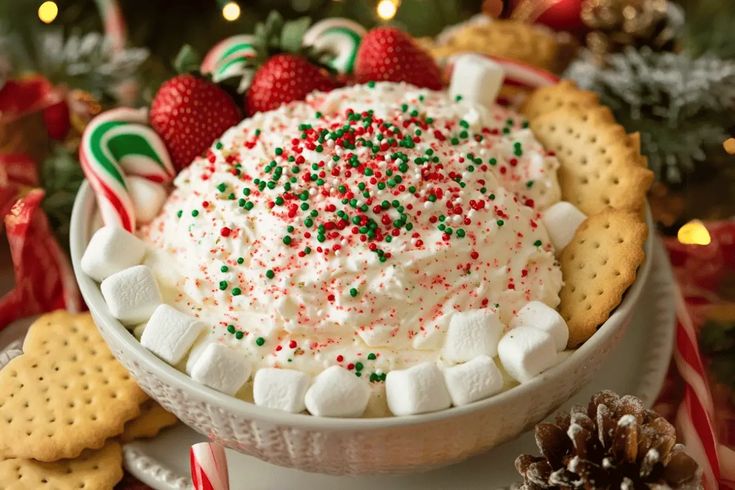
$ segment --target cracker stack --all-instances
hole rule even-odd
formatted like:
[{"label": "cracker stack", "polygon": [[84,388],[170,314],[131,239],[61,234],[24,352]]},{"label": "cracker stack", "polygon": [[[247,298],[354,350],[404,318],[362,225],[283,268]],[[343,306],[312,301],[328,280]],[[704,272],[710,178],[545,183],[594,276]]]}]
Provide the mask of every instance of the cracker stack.
[{"label": "cracker stack", "polygon": [[572,203],[589,217],[577,231],[571,243],[564,248],[559,258],[565,283],[561,291],[560,312],[567,322],[570,330],[569,347],[576,347],[588,339],[620,303],[624,293],[635,280],[637,270],[644,260],[644,246],[648,231],[644,218],[645,197],[654,175],[647,167],[647,162],[640,152],[640,141],[637,134],[629,135],[615,120],[609,109],[599,104],[596,94],[577,88],[572,82],[563,81],[556,85],[536,90],[525,102],[522,111],[530,121],[530,126],[536,137],[547,149],[555,152],[560,164],[559,177],[563,198]]},{"label": "cracker stack", "polygon": [[566,55],[572,48],[571,38],[566,35],[561,35],[539,25],[534,25],[512,20],[496,20],[484,22],[470,22],[456,27],[452,35],[441,38],[436,42],[426,46],[435,58],[443,59],[459,53],[472,52],[513,59],[553,72],[560,72],[571,57]]},{"label": "cracker stack", "polygon": [[0,370],[0,451],[0,489],[69,488],[112,488],[122,476],[122,453],[117,435],[125,442],[136,438],[153,436],[163,427],[173,424],[176,419],[151,401],[114,357],[100,335],[89,314],[75,314],[59,311],[41,317],[30,328],[23,344],[23,353]]}]

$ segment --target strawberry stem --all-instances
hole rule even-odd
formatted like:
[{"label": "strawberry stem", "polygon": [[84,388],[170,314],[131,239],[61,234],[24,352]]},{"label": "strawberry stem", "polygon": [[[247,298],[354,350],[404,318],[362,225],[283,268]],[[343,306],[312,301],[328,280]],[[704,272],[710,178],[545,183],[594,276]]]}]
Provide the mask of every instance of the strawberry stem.
[{"label": "strawberry stem", "polygon": [[196,52],[192,46],[185,44],[179,51],[173,63],[174,68],[178,74],[192,73],[193,74],[200,74],[201,56]]}]

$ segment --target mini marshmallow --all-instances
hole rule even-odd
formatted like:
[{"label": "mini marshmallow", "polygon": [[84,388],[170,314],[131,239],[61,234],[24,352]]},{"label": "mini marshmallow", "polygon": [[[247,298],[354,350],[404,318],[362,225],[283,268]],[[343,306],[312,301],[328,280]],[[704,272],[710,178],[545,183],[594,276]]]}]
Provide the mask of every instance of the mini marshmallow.
[{"label": "mini marshmallow", "polygon": [[112,315],[126,325],[132,325],[146,321],[161,302],[161,296],[157,285],[150,268],[144,265],[136,265],[111,275],[102,282],[100,287],[103,296]]},{"label": "mini marshmallow", "polygon": [[451,404],[451,399],[446,386],[442,372],[434,362],[426,362],[406,369],[389,371],[385,382],[386,396],[389,409],[394,415],[409,415],[436,411],[448,408]]},{"label": "mini marshmallow", "polygon": [[554,204],[545,210],[542,215],[542,222],[546,228],[553,246],[557,252],[561,252],[572,240],[579,226],[586,220],[587,216],[572,204],[565,201],[561,201]]},{"label": "mini marshmallow", "polygon": [[367,383],[355,376],[355,374],[339,366],[331,366],[320,373],[314,380],[312,385],[305,394],[305,406],[312,415],[327,417],[358,417],[363,414],[367,406],[370,395],[370,389]]},{"label": "mini marshmallow", "polygon": [[503,333],[503,326],[497,314],[487,308],[454,313],[451,318],[442,351],[442,356],[445,360],[458,363],[468,361],[478,356],[485,355],[492,357],[497,354],[497,345]]},{"label": "mini marshmallow", "polygon": [[104,226],[95,232],[89,242],[81,260],[81,267],[84,273],[96,281],[100,282],[115,273],[141,263],[145,254],[146,248],[144,242],[132,234],[117,226]]},{"label": "mini marshmallow", "polygon": [[137,325],[133,328],[132,332],[135,338],[136,338],[139,342],[146,325],[145,323],[140,323],[142,324]]},{"label": "mini marshmallow", "polygon": [[503,82],[504,76],[503,68],[497,63],[486,57],[474,54],[465,54],[457,57],[454,63],[450,86],[450,94],[453,98],[459,96],[466,100],[484,105],[488,109],[492,108]]},{"label": "mini marshmallow", "polygon": [[552,336],[545,331],[527,326],[520,326],[507,332],[500,341],[498,345],[498,352],[502,365],[510,376],[521,383],[528,381],[557,362],[557,352],[555,342]]},{"label": "mini marshmallow", "polygon": [[166,191],[163,185],[141,177],[131,175],[126,177],[126,181],[128,189],[134,208],[137,221],[141,223],[147,223],[153,220],[159,213],[167,197]]},{"label": "mini marshmallow", "polygon": [[198,337],[191,347],[188,354],[184,368],[186,373],[190,376],[195,365],[199,357],[209,345],[211,343],[216,342],[208,336],[204,335],[199,337]]},{"label": "mini marshmallow", "polygon": [[465,363],[443,369],[446,385],[454,406],[462,406],[478,400],[486,398],[500,391],[503,386],[503,376],[491,358],[483,355],[475,358]]},{"label": "mini marshmallow", "polygon": [[233,395],[245,384],[252,371],[252,366],[243,351],[218,343],[209,343],[199,355],[191,368],[191,378],[200,383],[226,394]]},{"label": "mini marshmallow", "polygon": [[155,310],[149,320],[140,340],[142,345],[162,359],[172,365],[178,364],[182,360],[206,326],[203,322],[176,309],[166,304],[161,304]]},{"label": "mini marshmallow", "polygon": [[255,405],[295,413],[302,412],[306,408],[304,398],[310,382],[309,376],[299,371],[287,369],[269,368],[262,368],[256,372],[253,384],[253,394]]},{"label": "mini marshmallow", "polygon": [[544,303],[539,301],[531,301],[521,308],[511,321],[510,326],[514,328],[522,326],[528,326],[546,331],[554,339],[557,351],[563,351],[566,347],[569,335],[568,327],[565,321],[557,311]]}]

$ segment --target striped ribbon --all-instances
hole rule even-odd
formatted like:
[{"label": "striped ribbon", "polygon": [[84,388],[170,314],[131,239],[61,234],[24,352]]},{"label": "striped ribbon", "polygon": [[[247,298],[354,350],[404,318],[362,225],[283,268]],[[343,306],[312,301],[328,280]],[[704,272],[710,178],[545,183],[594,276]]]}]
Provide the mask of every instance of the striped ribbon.
[{"label": "striped ribbon", "polygon": [[229,480],[226,456],[224,448],[214,443],[205,442],[192,445],[190,449],[190,467],[192,482],[194,486],[195,490],[229,490]]},{"label": "striped ribbon", "polygon": [[678,371],[686,384],[684,401],[679,407],[676,420],[677,426],[689,453],[698,463],[703,471],[703,485],[706,490],[717,490],[720,477],[720,464],[718,452],[718,445],[713,423],[713,404],[698,346],[696,332],[681,292],[677,287],[676,297],[677,301],[676,308],[677,315],[676,342],[674,358]]},{"label": "striped ribbon", "polygon": [[136,224],[134,206],[130,196],[125,174],[137,175],[157,183],[169,182],[174,176],[175,172],[167,151],[159,136],[147,124],[147,109],[138,109],[119,108],[102,113],[90,122],[85,129],[80,146],[79,155],[82,168],[95,192],[105,225],[116,224],[131,232],[135,231]]}]

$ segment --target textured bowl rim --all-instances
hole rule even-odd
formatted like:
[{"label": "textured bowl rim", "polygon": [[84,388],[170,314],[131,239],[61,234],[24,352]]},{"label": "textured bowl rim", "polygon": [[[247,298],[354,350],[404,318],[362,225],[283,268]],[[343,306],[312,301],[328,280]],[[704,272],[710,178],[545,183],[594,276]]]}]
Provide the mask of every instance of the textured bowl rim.
[{"label": "textured bowl rim", "polygon": [[567,358],[527,383],[520,384],[491,397],[467,405],[424,414],[373,418],[330,418],[301,414],[293,414],[261,407],[254,404],[222,393],[195,382],[186,374],[161,360],[142,346],[134,336],[117,320],[109,312],[97,284],[81,270],[80,261],[90,235],[96,208],[93,192],[86,180],[80,188],[74,202],[70,230],[70,244],[73,267],[80,290],[89,309],[101,322],[98,327],[117,341],[133,359],[170,385],[239,416],[279,425],[323,431],[376,430],[441,422],[448,419],[471,415],[495,404],[507,403],[512,404],[514,400],[523,398],[530,391],[543,392],[543,385],[566,371],[572,371],[573,364],[585,362],[589,356],[613,337],[618,329],[623,327],[639,299],[651,268],[653,249],[653,226],[650,211],[646,209],[646,219],[649,229],[645,247],[645,260],[639,269],[634,283],[625,294],[622,302],[593,336]]}]

